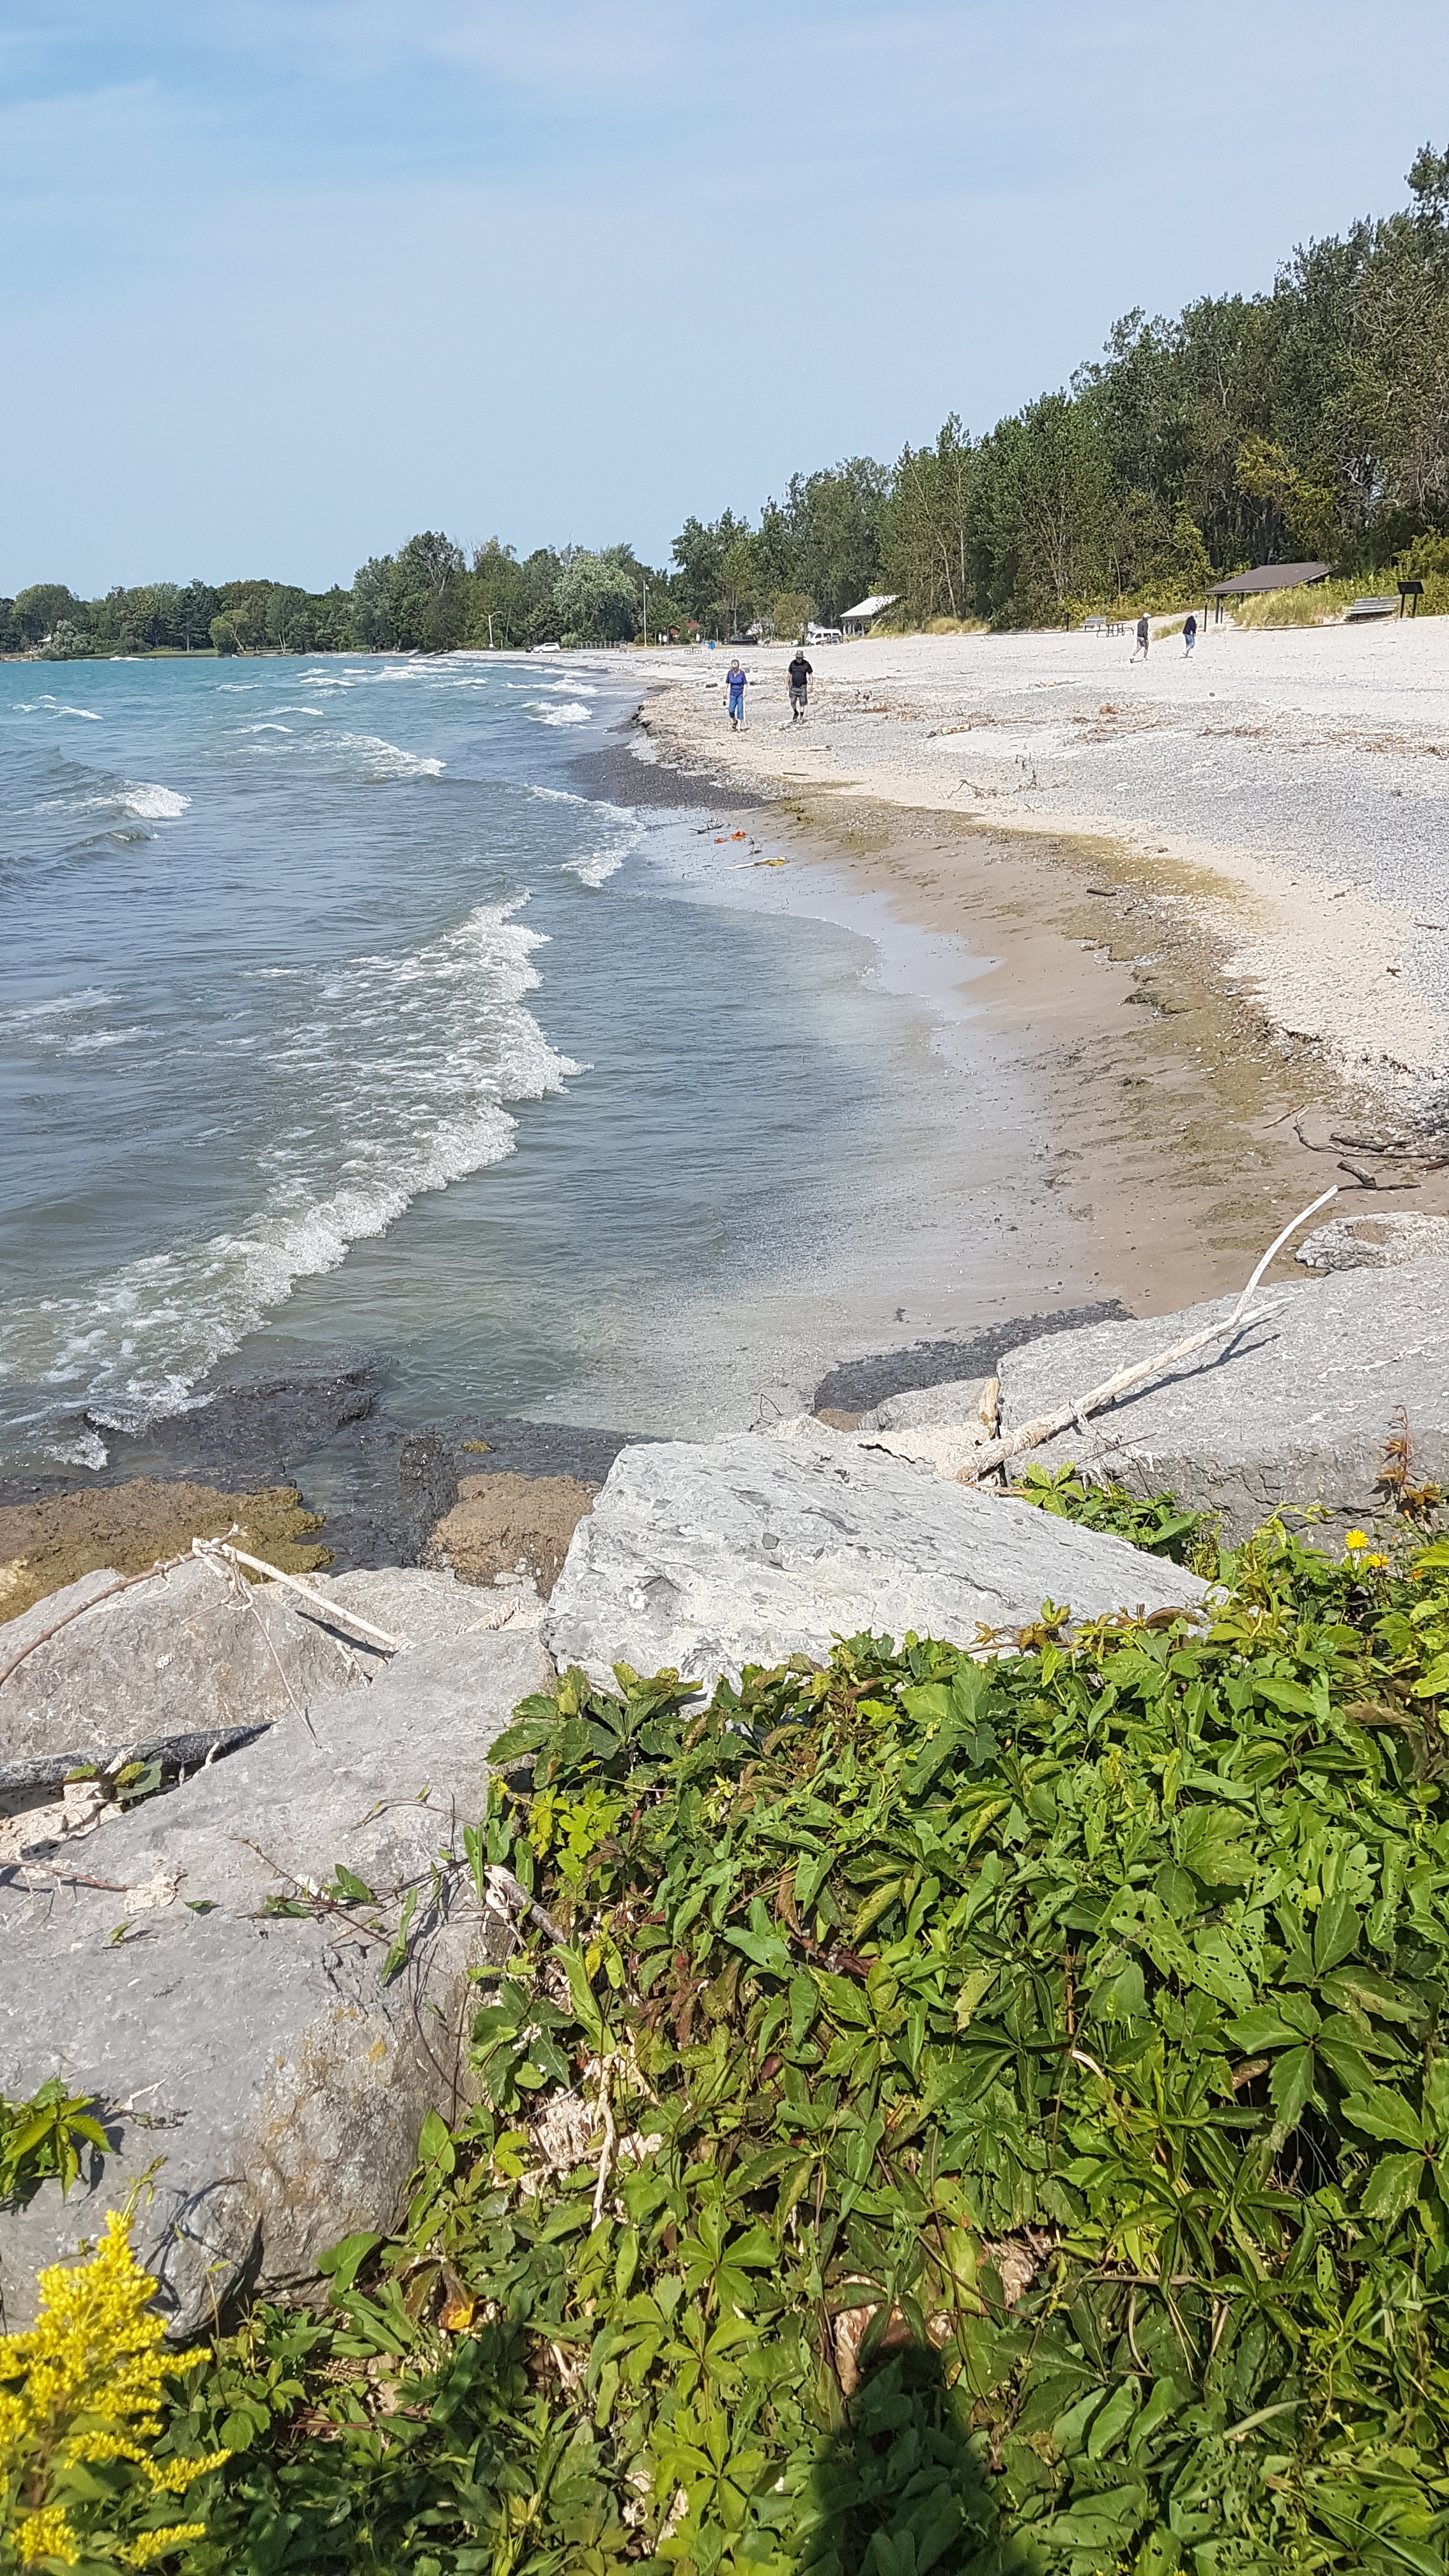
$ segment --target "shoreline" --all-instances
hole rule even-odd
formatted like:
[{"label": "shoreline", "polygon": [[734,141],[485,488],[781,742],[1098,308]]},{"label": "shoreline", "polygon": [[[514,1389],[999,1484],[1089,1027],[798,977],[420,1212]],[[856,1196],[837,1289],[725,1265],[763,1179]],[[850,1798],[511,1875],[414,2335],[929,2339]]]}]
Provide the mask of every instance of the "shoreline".
[{"label": "shoreline", "polygon": [[[1372,887],[1323,883],[1332,865],[1275,864],[1249,848],[1190,847],[1154,817],[1103,824],[1047,802],[982,796],[964,813],[924,768],[915,738],[921,705],[896,704],[878,666],[906,652],[901,643],[816,653],[824,751],[807,752],[765,698],[776,655],[751,657],[763,673],[755,723],[735,736],[699,688],[696,663],[661,671],[640,712],[652,762],[711,768],[724,790],[772,794],[773,828],[799,908],[838,918],[831,873],[893,923],[956,947],[967,971],[959,978],[1003,1058],[1035,1092],[1050,1141],[1045,1160],[1075,1222],[1073,1254],[1098,1295],[1116,1295],[1139,1313],[1163,1312],[1237,1285],[1285,1218],[1336,1182],[1335,1216],[1401,1209],[1449,1212],[1449,1183],[1431,1170],[1442,1048],[1449,1050],[1449,1020],[1405,953],[1405,918]],[[873,720],[876,735],[907,737],[909,750],[848,759]],[[938,701],[950,680],[968,700],[991,674],[983,663],[959,682],[938,670]],[[997,639],[952,640],[954,662],[994,650]],[[1170,728],[1149,726],[1160,761],[1180,749]],[[1372,1151],[1418,1135],[1420,1159]],[[1289,1247],[1276,1272],[1302,1279]],[[1421,738],[1401,755],[1428,767]],[[1055,650],[1079,638],[1033,638]]]},{"label": "shoreline", "polygon": [[[831,1376],[880,1361],[1040,1332],[1065,1314],[1172,1312],[1240,1285],[1284,1220],[1337,1180],[1336,1216],[1449,1209],[1444,1175],[1390,1196],[1342,1172],[1334,1131],[1368,1134],[1382,1114],[1381,1085],[1349,1074],[1314,1032],[1287,1033],[1260,981],[1243,976],[1240,885],[1150,839],[1162,826],[1075,831],[1052,811],[953,810],[917,758],[850,763],[850,777],[816,778],[788,727],[730,735],[698,656],[664,655],[642,703],[571,767],[591,799],[635,806],[647,828],[701,818],[695,832],[655,830],[651,860],[666,891],[757,915],[829,922],[870,947],[861,983],[915,1018],[916,1088],[902,1091],[903,1143],[893,1192],[873,1173],[859,1226],[822,1243],[811,1270],[760,1278],[750,1293],[749,1339],[772,1357],[773,1381],[758,1388],[760,1418],[810,1407]],[[392,1410],[386,1350],[350,1351],[316,1423],[302,1426],[287,1369],[304,1390],[327,1379],[329,1354],[311,1332],[291,1346],[282,1311],[196,1390],[228,1398],[114,1443],[101,1476],[37,1470],[6,1480],[6,1504],[38,1504],[64,1490],[105,1494],[139,1478],[200,1478],[226,1493],[298,1480],[345,1565],[415,1560],[483,1437],[510,1474],[598,1476],[625,1437],[707,1437],[737,1411],[746,1361],[739,1290],[700,1299],[688,1317],[701,1396],[697,1420],[665,1420],[670,1404],[599,1406],[600,1388],[520,1405],[483,1401],[435,1421]],[[859,715],[845,707],[866,647],[829,666],[819,710],[846,744],[863,721],[890,728],[880,683]],[[960,1093],[960,1118],[942,1123],[941,1082]],[[358,1368],[371,1380],[365,1401],[341,1385]],[[1302,1284],[1290,1244],[1275,1272]]]}]

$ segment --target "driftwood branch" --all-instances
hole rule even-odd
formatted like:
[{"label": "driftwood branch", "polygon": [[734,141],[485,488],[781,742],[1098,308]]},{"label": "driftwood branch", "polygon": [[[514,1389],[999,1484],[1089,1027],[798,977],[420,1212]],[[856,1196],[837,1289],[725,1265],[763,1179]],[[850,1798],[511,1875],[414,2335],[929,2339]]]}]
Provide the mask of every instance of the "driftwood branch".
[{"label": "driftwood branch", "polygon": [[223,1541],[196,1539],[187,1553],[160,1560],[142,1572],[120,1578],[87,1601],[74,1607],[35,1636],[0,1668],[1,1687],[31,1654],[88,1612],[136,1586],[169,1574],[194,1557],[214,1563],[220,1558],[245,1567],[300,1594],[325,1615],[330,1623],[355,1630],[391,1653],[405,1649],[410,1642],[379,1627],[295,1577]]},{"label": "driftwood branch", "polygon": [[366,1620],[329,1595],[324,1595],[302,1580],[255,1557],[225,1541],[196,1539],[192,1543],[192,1554],[205,1560],[219,1558],[246,1567],[294,1591],[324,1613],[330,1622],[354,1630],[392,1653],[404,1650],[410,1642]]},{"label": "driftwood branch", "polygon": [[1122,1368],[1087,1393],[978,1450],[970,1468],[959,1470],[957,1481],[971,1486],[1011,1457],[1038,1446],[1072,1426],[1084,1429],[1086,1417],[1172,1364],[1216,1340],[1255,1323],[1280,1310],[1284,1299],[1250,1313],[1244,1312],[1274,1256],[1297,1229],[1339,1193],[1335,1184],[1304,1209],[1281,1231],[1259,1261],[1230,1315],[1141,1362]]}]

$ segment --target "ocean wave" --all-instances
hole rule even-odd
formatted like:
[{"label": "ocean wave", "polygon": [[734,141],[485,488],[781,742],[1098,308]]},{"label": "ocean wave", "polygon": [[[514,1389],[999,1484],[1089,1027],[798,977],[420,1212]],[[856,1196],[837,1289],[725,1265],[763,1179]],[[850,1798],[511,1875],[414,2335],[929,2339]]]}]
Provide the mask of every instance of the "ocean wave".
[{"label": "ocean wave", "polygon": [[72,1016],[79,1013],[109,1006],[114,998],[104,988],[86,987],[74,992],[49,997],[0,1014],[0,1036],[29,1032],[34,1023],[46,1021],[58,1016]]},{"label": "ocean wave", "polygon": [[59,701],[54,696],[46,695],[34,701],[19,703],[18,712],[36,712],[43,711],[95,721],[102,721],[98,712]]},{"label": "ocean wave", "polygon": [[[249,1163],[257,1194],[250,1217],[203,1240],[179,1240],[100,1279],[84,1294],[48,1298],[0,1316],[0,1378],[45,1392],[51,1410],[85,1410],[100,1427],[127,1427],[187,1408],[196,1379],[288,1300],[298,1281],[337,1268],[354,1242],[383,1234],[413,1201],[507,1157],[517,1132],[509,1104],[557,1093],[580,1068],[552,1047],[524,1002],[541,980],[532,958],[545,939],[513,917],[519,904],[482,906],[455,928],[409,953],[368,955],[296,972],[278,993],[279,1012],[255,1058],[267,1099],[304,1104],[307,1123],[281,1128],[260,1113]],[[74,1008],[78,997],[57,997],[35,1010]]]},{"label": "ocean wave", "polygon": [[585,705],[574,702],[564,702],[554,706],[545,706],[534,701],[529,703],[525,710],[533,720],[556,727],[567,726],[591,720],[591,710]]},{"label": "ocean wave", "polygon": [[343,733],[331,738],[338,747],[364,756],[367,776],[372,780],[401,780],[442,775],[447,765],[443,760],[414,753],[372,735]]},{"label": "ocean wave", "polygon": [[40,800],[32,809],[35,813],[66,812],[77,814],[103,813],[146,821],[179,819],[190,807],[190,797],[159,784],[121,780],[104,790]]}]

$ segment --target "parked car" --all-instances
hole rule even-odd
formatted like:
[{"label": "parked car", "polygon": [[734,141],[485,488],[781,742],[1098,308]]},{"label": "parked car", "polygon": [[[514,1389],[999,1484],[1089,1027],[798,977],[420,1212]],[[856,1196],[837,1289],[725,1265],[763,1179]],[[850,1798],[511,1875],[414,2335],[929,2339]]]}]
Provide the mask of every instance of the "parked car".
[{"label": "parked car", "polygon": [[840,628],[824,626],[811,623],[807,625],[805,639],[808,644],[820,645],[844,640],[843,632]]}]

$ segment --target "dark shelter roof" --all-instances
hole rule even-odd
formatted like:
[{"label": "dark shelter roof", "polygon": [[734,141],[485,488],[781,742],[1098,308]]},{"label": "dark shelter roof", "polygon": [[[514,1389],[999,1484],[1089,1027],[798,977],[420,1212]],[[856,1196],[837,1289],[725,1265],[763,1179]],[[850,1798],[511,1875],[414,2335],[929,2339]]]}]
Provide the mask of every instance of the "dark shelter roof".
[{"label": "dark shelter roof", "polygon": [[1308,562],[1304,563],[1263,565],[1212,586],[1207,595],[1211,597],[1269,591],[1289,587],[1316,583],[1326,579],[1332,567],[1326,563]]}]

